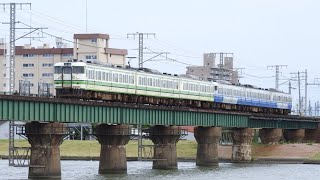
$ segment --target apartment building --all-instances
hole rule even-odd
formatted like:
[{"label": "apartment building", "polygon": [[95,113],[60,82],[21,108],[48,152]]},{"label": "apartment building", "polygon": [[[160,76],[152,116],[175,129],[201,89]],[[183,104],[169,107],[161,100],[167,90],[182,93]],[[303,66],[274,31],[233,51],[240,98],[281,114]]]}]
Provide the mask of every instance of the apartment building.
[{"label": "apartment building", "polygon": [[[118,65],[126,65],[126,60],[127,50],[121,49],[109,48],[108,42],[109,38],[109,34],[74,34],[74,48],[69,48],[64,46],[61,39],[57,39],[56,47],[50,47],[47,43],[40,47],[33,47],[29,45],[21,46],[16,46],[15,65],[15,91],[19,92],[19,87],[24,87],[23,90],[26,91],[26,85],[31,94],[37,94],[41,91],[46,93],[55,94],[53,82],[53,76],[54,70],[53,65],[58,62],[65,62],[71,59],[76,59],[93,62],[96,61]],[[5,92],[9,92],[9,64],[7,52],[4,43],[0,43],[0,91]]]},{"label": "apartment building", "polygon": [[[224,56],[223,53],[204,53],[203,58],[203,65],[201,66],[188,66],[187,69],[186,74],[196,76],[202,79],[209,80],[221,80],[228,81],[235,84],[238,83],[238,72],[233,70],[233,56]],[[220,64],[216,64],[216,61],[217,55],[220,55]]]}]

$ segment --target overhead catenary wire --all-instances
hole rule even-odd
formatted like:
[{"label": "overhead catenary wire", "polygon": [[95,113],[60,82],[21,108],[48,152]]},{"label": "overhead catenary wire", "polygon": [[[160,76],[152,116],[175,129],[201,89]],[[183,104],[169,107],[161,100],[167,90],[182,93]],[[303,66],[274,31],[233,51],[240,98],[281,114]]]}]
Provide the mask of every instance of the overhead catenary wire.
[{"label": "overhead catenary wire", "polygon": [[246,73],[242,73],[242,75],[245,75],[256,78],[273,78],[276,76],[264,76],[266,77],[252,75]]},{"label": "overhead catenary wire", "polygon": [[[161,54],[158,56],[160,56],[166,59],[167,60],[175,62],[186,65],[190,66],[194,66],[192,64],[186,63],[176,59],[170,58],[167,57]],[[151,50],[151,49],[146,47],[146,49],[147,49],[152,52],[157,53],[155,51]]]}]

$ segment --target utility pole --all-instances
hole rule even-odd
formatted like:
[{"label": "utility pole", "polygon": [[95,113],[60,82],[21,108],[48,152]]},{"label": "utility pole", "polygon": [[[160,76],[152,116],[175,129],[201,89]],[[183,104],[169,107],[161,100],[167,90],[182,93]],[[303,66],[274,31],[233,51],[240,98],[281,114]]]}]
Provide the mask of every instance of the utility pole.
[{"label": "utility pole", "polygon": [[[314,84],[308,83],[308,78],[307,80],[308,75],[307,74],[307,70],[301,72],[299,71],[296,73],[289,73],[295,75],[292,80],[296,80],[296,78],[298,82],[299,94],[299,106],[301,113],[300,113],[302,116],[302,105],[303,107],[303,114],[306,115],[307,115],[308,107],[308,98],[307,100],[308,92],[308,85],[320,85],[319,83],[312,83]],[[305,90],[304,88],[305,95],[302,101],[301,94],[301,79],[302,77],[305,82]]]},{"label": "utility pole", "polygon": [[299,96],[298,94],[299,98],[298,107],[299,107],[298,111],[300,116],[301,116],[301,95],[300,80],[300,73],[298,70],[298,92]]},{"label": "utility pole", "polygon": [[275,76],[275,89],[277,89],[278,91],[279,87],[279,80],[280,68],[285,67],[287,67],[287,65],[269,65],[271,66],[267,66],[267,68],[272,68],[270,69],[275,68],[276,71],[274,72],[276,73]]},{"label": "utility pole", "polygon": [[220,70],[221,68],[220,79],[223,80],[224,80],[224,53],[220,52]]},{"label": "utility pole", "polygon": [[10,22],[9,20],[10,28],[10,33],[9,52],[10,65],[9,88],[9,92],[12,93],[14,92],[15,86],[15,44],[16,38],[15,40],[16,21],[16,6],[20,6],[20,8],[21,10],[23,6],[29,6],[30,10],[31,8],[31,3],[0,3],[0,6],[3,6],[4,11],[8,5],[10,12]]},{"label": "utility pole", "polygon": [[[25,28],[16,28],[16,23],[22,23],[18,21],[16,21],[16,6],[20,7],[20,10],[22,10],[24,6],[28,6],[30,10],[31,8],[31,3],[0,3],[0,8],[2,5],[4,12],[8,6],[9,7],[10,13],[10,18],[9,22],[4,22],[1,24],[9,24],[10,26],[9,50],[9,91],[10,93],[14,93],[15,89],[15,44],[16,40],[23,38],[29,34],[30,34],[38,30],[44,28],[31,28],[33,27]],[[15,164],[14,160],[15,156],[14,154],[17,147],[16,148],[14,144],[15,134],[15,122],[11,120],[10,122],[9,120],[9,166],[14,166]],[[16,38],[16,29],[28,29],[31,31],[28,33],[23,35],[23,36]],[[34,37],[30,37],[28,38],[32,38]],[[33,31],[30,30],[33,29]]]},{"label": "utility pole", "polygon": [[289,80],[289,94],[293,93],[291,92],[292,88],[291,80]]},{"label": "utility pole", "polygon": [[307,101],[308,89],[307,91],[308,84],[307,77],[308,77],[307,73],[307,69],[305,69],[305,77],[304,75],[305,79],[305,99],[304,97],[305,101],[305,105],[304,110],[306,116],[307,112],[307,108],[308,110],[307,105]]},{"label": "utility pole", "polygon": [[[9,7],[10,13],[10,22],[9,20],[10,28],[10,34],[9,41],[10,39],[9,46],[9,61],[10,59],[9,66],[9,92],[13,94],[15,87],[15,40],[16,42],[15,34],[15,30],[16,30],[15,26],[17,22],[16,21],[16,6],[20,6],[20,10],[24,6],[29,6],[30,10],[31,8],[31,3],[0,3],[0,7],[1,5],[5,11],[6,7]],[[9,121],[9,166],[13,166],[14,164],[14,155],[15,149],[14,145],[15,125],[14,121]]]},{"label": "utility pole", "polygon": [[312,109],[311,100],[309,100],[309,107],[308,112],[309,110],[309,116],[312,116]]},{"label": "utility pole", "polygon": [[152,36],[155,37],[155,33],[142,33],[136,32],[138,33],[131,33],[127,34],[127,38],[131,37],[132,36],[133,36],[134,40],[137,35],[139,39],[138,38],[139,46],[139,57],[138,55],[139,62],[138,66],[139,68],[143,68],[143,51],[144,47],[143,46],[143,42],[145,37],[148,38],[150,37],[148,36]]}]

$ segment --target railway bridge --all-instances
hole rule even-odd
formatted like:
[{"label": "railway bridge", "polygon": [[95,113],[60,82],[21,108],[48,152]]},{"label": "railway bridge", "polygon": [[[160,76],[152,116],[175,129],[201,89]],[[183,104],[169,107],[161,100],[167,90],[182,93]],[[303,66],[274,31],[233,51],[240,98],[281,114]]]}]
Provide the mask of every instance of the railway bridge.
[{"label": "railway bridge", "polygon": [[304,140],[320,142],[320,119],[314,118],[285,115],[258,114],[191,108],[157,106],[89,101],[72,100],[56,98],[51,98],[5,95],[0,95],[0,121],[25,121],[26,125],[20,133],[26,136],[31,146],[29,173],[29,178],[40,177],[61,177],[59,146],[68,134],[68,130],[65,123],[91,123],[96,124],[93,133],[101,145],[99,173],[109,173],[126,172],[127,168],[125,146],[132,137],[131,125],[149,125],[148,136],[154,143],[153,169],[168,169],[177,168],[176,144],[184,133],[180,126],[194,126],[195,137],[198,143],[196,165],[201,166],[214,166],[218,164],[218,143],[221,136],[221,127],[231,128],[233,142],[231,158],[233,162],[246,162],[251,161],[251,145],[254,129],[259,129],[260,136],[262,143],[277,143],[283,135],[287,141],[296,142]]}]

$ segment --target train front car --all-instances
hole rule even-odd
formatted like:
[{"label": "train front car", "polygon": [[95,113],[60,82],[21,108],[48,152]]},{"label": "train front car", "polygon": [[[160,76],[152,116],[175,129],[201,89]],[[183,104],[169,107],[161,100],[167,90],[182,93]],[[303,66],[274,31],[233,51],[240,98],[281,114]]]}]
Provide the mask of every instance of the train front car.
[{"label": "train front car", "polygon": [[54,65],[54,81],[56,92],[56,96],[58,97],[77,98],[81,98],[82,90],[86,88],[87,77],[86,76],[86,63],[80,62],[59,62]]}]

